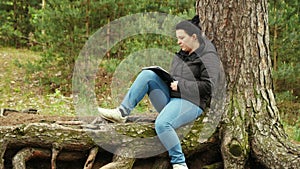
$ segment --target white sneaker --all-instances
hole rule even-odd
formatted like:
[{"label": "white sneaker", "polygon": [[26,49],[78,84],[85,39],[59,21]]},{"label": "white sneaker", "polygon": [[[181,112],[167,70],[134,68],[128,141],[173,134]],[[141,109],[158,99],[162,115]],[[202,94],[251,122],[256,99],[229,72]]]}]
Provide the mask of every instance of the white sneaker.
[{"label": "white sneaker", "polygon": [[118,108],[114,109],[106,109],[98,107],[98,111],[99,111],[101,117],[112,122],[121,123],[125,123],[127,119],[126,117],[122,117],[122,115],[119,109]]},{"label": "white sneaker", "polygon": [[183,165],[178,164],[174,164],[173,167],[173,169],[188,169],[188,167]]}]

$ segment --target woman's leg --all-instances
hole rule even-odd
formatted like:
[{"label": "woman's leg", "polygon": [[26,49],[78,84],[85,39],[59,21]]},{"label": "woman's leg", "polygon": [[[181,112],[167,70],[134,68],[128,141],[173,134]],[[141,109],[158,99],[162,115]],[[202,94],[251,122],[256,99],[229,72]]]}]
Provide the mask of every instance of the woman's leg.
[{"label": "woman's leg", "polygon": [[171,164],[185,164],[185,157],[182,150],[179,138],[175,130],[176,129],[195,120],[203,111],[196,105],[186,100],[179,98],[171,98],[169,102],[160,113],[155,122],[155,128],[159,138],[162,143],[167,150],[171,159]]},{"label": "woman's leg", "polygon": [[129,115],[130,113],[146,94],[148,94],[151,101],[151,102],[157,111],[160,112],[169,101],[170,97],[169,92],[169,88],[165,83],[165,82],[161,80],[159,76],[155,75],[157,74],[150,70],[143,70],[137,77],[124,98],[121,104],[120,108],[124,113],[125,115]]}]

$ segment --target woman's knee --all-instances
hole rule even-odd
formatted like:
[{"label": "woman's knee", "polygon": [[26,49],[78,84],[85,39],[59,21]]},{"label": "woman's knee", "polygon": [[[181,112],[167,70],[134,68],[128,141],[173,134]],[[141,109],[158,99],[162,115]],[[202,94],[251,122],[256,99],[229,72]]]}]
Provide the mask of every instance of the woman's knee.
[{"label": "woman's knee", "polygon": [[155,129],[158,134],[163,132],[167,130],[171,127],[171,124],[168,122],[164,120],[157,119],[155,122]]},{"label": "woman's knee", "polygon": [[157,76],[153,71],[149,70],[144,70],[137,76],[140,78],[147,80],[148,79],[152,79],[156,77]]}]

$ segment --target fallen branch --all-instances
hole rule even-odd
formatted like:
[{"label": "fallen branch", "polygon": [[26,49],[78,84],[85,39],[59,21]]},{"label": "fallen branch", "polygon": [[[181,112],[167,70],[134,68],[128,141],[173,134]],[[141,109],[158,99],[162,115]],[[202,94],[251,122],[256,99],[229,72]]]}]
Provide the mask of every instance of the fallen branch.
[{"label": "fallen branch", "polygon": [[30,109],[25,109],[20,111],[12,109],[5,108],[1,108],[0,111],[0,116],[6,116],[11,113],[22,113],[33,114],[37,114],[37,110],[36,109],[28,108]]}]

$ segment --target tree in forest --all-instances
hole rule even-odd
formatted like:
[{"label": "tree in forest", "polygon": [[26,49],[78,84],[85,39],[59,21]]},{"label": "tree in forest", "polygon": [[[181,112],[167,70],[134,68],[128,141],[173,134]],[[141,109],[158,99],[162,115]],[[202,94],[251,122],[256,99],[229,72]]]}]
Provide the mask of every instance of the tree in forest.
[{"label": "tree in forest", "polygon": [[262,164],[268,168],[300,168],[300,156],[299,147],[290,143],[282,127],[273,92],[269,43],[268,15],[267,4],[267,0],[251,1],[227,1],[219,2],[198,0],[196,6],[202,22],[202,26],[204,30],[217,46],[218,52],[224,65],[228,83],[226,103],[228,103],[225,109],[221,125],[220,133],[222,141],[221,149],[224,162],[224,168],[244,168],[250,156],[254,157]]}]

